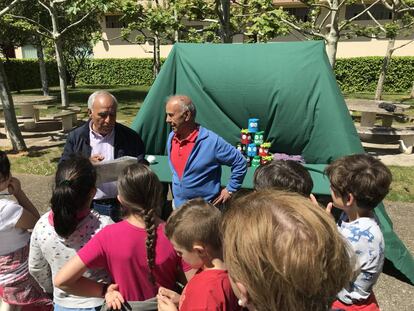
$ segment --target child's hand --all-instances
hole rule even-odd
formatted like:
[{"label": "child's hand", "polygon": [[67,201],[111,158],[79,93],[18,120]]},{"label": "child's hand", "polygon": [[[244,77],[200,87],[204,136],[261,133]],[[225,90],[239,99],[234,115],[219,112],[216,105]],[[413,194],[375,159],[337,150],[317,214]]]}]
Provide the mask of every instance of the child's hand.
[{"label": "child's hand", "polygon": [[160,294],[157,295],[158,307],[158,311],[178,311],[178,310],[175,304],[167,297]]},{"label": "child's hand", "polygon": [[168,298],[171,301],[177,306],[179,305],[180,295],[174,291],[171,290],[163,287],[160,287],[158,291],[158,294]]},{"label": "child's hand", "polygon": [[19,194],[22,189],[21,190],[21,185],[20,181],[16,178],[15,177],[11,177],[9,181],[8,187],[8,191],[10,194],[15,196]]},{"label": "child's hand", "polygon": [[[326,207],[325,210],[329,215],[333,217],[332,212],[333,207],[333,203],[331,202],[329,202]],[[310,194],[310,199],[313,204],[317,207],[322,207],[318,204],[320,203],[316,200],[316,197],[312,194]]]},{"label": "child's hand", "polygon": [[109,284],[107,291],[105,295],[105,299],[106,303],[110,309],[116,310],[120,310],[125,300],[124,300],[122,296],[118,290],[119,287],[118,284],[111,284],[110,286]]}]

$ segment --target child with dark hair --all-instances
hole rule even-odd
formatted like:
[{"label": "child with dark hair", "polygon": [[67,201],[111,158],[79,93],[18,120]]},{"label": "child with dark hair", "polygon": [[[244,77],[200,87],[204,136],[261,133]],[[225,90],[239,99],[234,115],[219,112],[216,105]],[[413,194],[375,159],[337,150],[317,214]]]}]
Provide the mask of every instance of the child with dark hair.
[{"label": "child with dark hair", "polygon": [[167,237],[169,238],[178,254],[194,269],[199,271],[190,279],[181,296],[174,292],[164,288],[160,288],[158,298],[158,310],[164,311],[175,310],[179,309],[180,311],[191,310],[241,310],[237,303],[237,299],[232,290],[228,276],[222,257],[222,249],[220,224],[221,222],[221,213],[217,208],[201,199],[194,199],[188,201],[177,210],[174,211],[168,220],[165,228]]},{"label": "child with dark hair", "polygon": [[8,190],[8,194],[13,195],[16,198],[17,202],[10,200],[5,197],[7,194],[0,194],[0,286],[2,289],[2,300],[9,305],[11,310],[20,308],[16,306],[37,306],[41,307],[45,310],[49,310],[51,306],[51,301],[30,275],[27,264],[27,260],[29,253],[29,246],[30,234],[28,230],[32,229],[39,218],[38,212],[21,187],[20,181],[11,175],[10,168],[10,162],[5,152],[0,151],[0,191]]},{"label": "child with dark hair", "polygon": [[[120,309],[125,301],[142,302],[155,297],[160,286],[175,290],[176,281],[185,282],[181,260],[174,250],[164,233],[164,225],[158,216],[161,205],[162,186],[156,175],[144,164],[134,164],[125,168],[118,178],[118,199],[124,209],[125,219],[118,223],[106,227],[92,238],[60,271],[54,279],[57,287],[75,294],[96,297],[101,297],[105,296],[108,307],[115,309]],[[92,269],[103,268],[108,271],[116,284],[104,285],[82,276],[88,268]],[[154,298],[152,306],[156,309],[156,302]]]},{"label": "child with dark hair", "polygon": [[[358,310],[375,311],[379,309],[375,296],[372,290],[382,270],[384,261],[384,240],[383,235],[374,215],[374,209],[384,198],[388,193],[392,179],[392,175],[389,169],[380,161],[367,154],[360,154],[342,157],[327,167],[326,172],[330,180],[333,205],[343,211],[344,216],[338,226],[340,233],[345,237],[352,247],[357,259],[357,264],[355,269],[358,273],[355,279],[346,286],[337,296],[338,300],[334,303],[333,308],[346,310]],[[333,206],[331,202],[327,210]]]},{"label": "child with dark hair", "polygon": [[[70,294],[53,286],[52,279],[63,265],[85,244],[99,231],[107,225],[113,223],[110,217],[101,215],[90,209],[91,203],[96,191],[96,171],[88,158],[77,156],[59,164],[55,177],[55,183],[51,200],[51,210],[40,218],[33,231],[31,239],[29,261],[29,268],[30,272],[44,290],[53,293],[55,310],[74,310],[93,311],[100,308],[104,302],[102,297],[92,299]],[[102,270],[86,271],[85,276],[100,282],[109,280],[106,272]]]},{"label": "child with dark hair", "polygon": [[283,160],[275,160],[257,168],[254,174],[254,178],[253,182],[255,190],[272,189],[294,192],[301,194],[304,196],[310,197],[313,186],[313,181],[308,171],[298,162],[290,160],[285,161]]}]

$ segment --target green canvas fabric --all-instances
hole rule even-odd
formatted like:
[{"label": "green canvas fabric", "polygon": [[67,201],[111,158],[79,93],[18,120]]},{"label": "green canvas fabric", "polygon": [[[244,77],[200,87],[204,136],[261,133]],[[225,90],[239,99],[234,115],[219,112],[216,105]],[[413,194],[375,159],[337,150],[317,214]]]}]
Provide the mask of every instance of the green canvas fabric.
[{"label": "green canvas fabric", "polygon": [[[141,136],[146,145],[146,154],[165,155],[166,142],[170,130],[165,121],[165,103],[168,96],[175,94],[184,94],[191,97],[197,109],[197,122],[215,132],[234,145],[240,140],[240,128],[247,128],[249,118],[258,117],[260,129],[264,131],[266,140],[272,143],[271,153],[301,154],[309,164],[324,165],[343,155],[364,152],[355,128],[326,56],[324,43],[320,41],[299,42],[256,44],[176,44],[163,66],[161,71],[150,90],[132,126]],[[391,221],[381,204],[376,210],[384,234],[386,245],[385,254],[387,259],[414,284],[414,259],[393,231]],[[323,175],[323,170],[311,171],[315,185],[314,189],[321,193],[329,194],[329,185]],[[167,164],[163,163],[167,172],[163,171],[166,176],[171,176]],[[252,177],[248,173],[244,185]]]}]

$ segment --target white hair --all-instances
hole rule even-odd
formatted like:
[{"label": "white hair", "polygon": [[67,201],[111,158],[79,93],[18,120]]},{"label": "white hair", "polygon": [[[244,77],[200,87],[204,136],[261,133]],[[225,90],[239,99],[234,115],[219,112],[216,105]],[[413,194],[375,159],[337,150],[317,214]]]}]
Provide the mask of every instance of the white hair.
[{"label": "white hair", "polygon": [[108,92],[103,90],[98,90],[100,91],[96,91],[89,96],[88,101],[88,109],[91,110],[92,110],[93,105],[96,97],[99,95],[107,95],[111,97],[116,106],[118,105],[117,98],[116,100],[115,96]]}]

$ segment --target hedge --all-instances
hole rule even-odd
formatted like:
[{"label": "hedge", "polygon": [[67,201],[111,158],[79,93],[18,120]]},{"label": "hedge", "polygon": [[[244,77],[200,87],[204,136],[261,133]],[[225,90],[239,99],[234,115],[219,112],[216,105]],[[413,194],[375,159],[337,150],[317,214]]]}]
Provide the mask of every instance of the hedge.
[{"label": "hedge", "polygon": [[[151,85],[153,81],[152,72],[152,59],[144,59],[131,58],[127,59],[88,59],[85,64],[84,68],[79,72],[77,80],[77,85]],[[349,93],[358,92],[374,92],[382,63],[382,57],[361,57],[357,58],[338,59],[335,70],[337,81],[343,92]],[[407,92],[411,89],[414,78],[414,57],[393,57],[390,66],[383,91],[391,93]],[[40,88],[39,68],[36,60],[11,60],[5,63],[6,70],[12,90],[16,90],[16,85],[21,89]],[[47,62],[47,68],[50,85],[58,85],[58,78],[56,64],[52,62]]]},{"label": "hedge", "polygon": [[127,59],[88,59],[85,64],[84,68],[79,73],[77,79],[77,84],[88,85],[151,85],[153,82],[152,63],[152,59],[147,59],[129,58]]},{"label": "hedge", "polygon": [[[4,65],[10,89],[13,91],[28,89],[41,88],[41,82],[40,78],[39,65],[36,59],[11,59],[8,61],[4,61]],[[46,61],[46,69],[48,78],[48,82],[49,86],[55,86],[59,85],[59,81],[56,62],[52,61]]]},{"label": "hedge", "polygon": [[[374,92],[376,89],[377,82],[381,68],[383,59],[382,57],[357,57],[359,58],[337,59],[335,70],[337,81],[342,91],[347,93],[360,92]],[[406,92],[411,89],[414,79],[414,57],[393,57],[388,70],[384,87],[384,92],[393,93]]]}]

